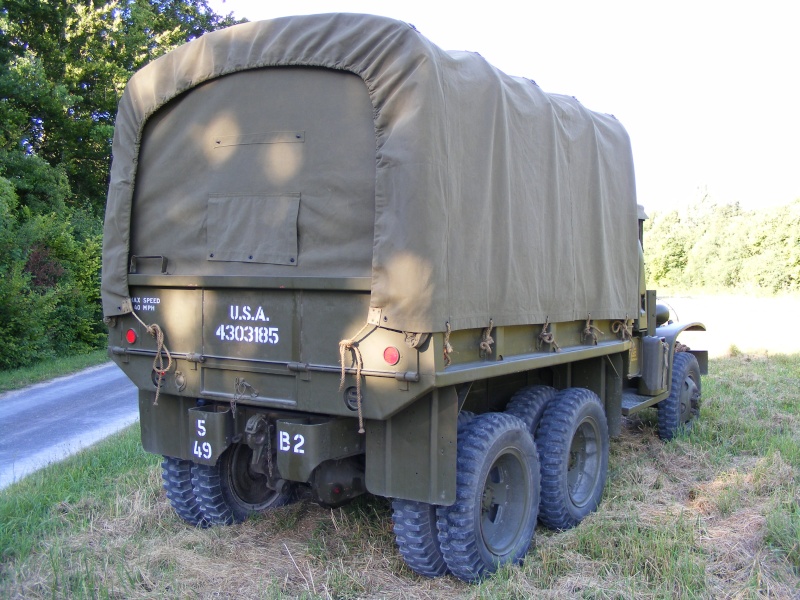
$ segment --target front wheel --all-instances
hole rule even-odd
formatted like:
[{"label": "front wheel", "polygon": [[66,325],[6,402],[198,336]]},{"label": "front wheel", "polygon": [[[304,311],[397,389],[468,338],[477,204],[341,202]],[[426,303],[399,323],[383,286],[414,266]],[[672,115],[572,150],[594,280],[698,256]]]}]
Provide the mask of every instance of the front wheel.
[{"label": "front wheel", "polygon": [[681,428],[689,429],[693,420],[698,416],[701,393],[701,382],[699,365],[695,356],[690,353],[683,352],[674,354],[670,393],[669,397],[657,404],[658,416],[658,433],[660,438],[665,441],[672,440]]},{"label": "front wheel", "polygon": [[267,486],[268,477],[251,469],[252,450],[248,445],[237,444],[228,448],[220,457],[216,465],[212,466],[198,464],[194,465],[192,482],[194,492],[205,519],[213,525],[225,525],[242,522],[250,516],[267,510],[288,504],[292,494],[275,491]]},{"label": "front wheel", "polygon": [[540,449],[541,471],[541,497],[539,518],[544,525],[552,529],[561,530],[572,528],[578,524],[599,505],[604,489],[607,476],[609,448],[609,437],[605,412],[597,395],[587,389],[569,388],[559,392],[548,405],[541,420],[536,437]]},{"label": "front wheel", "polygon": [[501,413],[485,413],[475,417],[460,431],[458,437],[456,502],[450,506],[438,508],[438,528],[442,555],[451,573],[463,581],[476,581],[497,570],[500,565],[521,562],[527,552],[532,540],[537,519],[539,496],[539,467],[536,447],[525,423],[515,416]]}]

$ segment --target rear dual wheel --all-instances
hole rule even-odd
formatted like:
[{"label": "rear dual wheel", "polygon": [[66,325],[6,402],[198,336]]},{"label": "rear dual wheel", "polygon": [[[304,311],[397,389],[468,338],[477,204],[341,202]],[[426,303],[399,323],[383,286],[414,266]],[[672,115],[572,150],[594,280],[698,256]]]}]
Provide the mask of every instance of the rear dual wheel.
[{"label": "rear dual wheel", "polygon": [[253,470],[251,463],[252,451],[250,447],[244,444],[236,444],[227,448],[214,466],[195,464],[193,470],[192,484],[195,497],[205,519],[212,525],[226,525],[242,522],[250,516],[267,510],[288,504],[292,498],[291,493],[278,492],[267,486],[268,476]]},{"label": "rear dual wheel", "polygon": [[575,526],[598,507],[604,489],[607,473],[609,442],[606,416],[599,397],[588,389],[571,388],[560,391],[548,386],[536,385],[522,389],[513,396],[506,408],[506,412],[519,417],[526,423],[534,437],[539,454],[541,473],[541,496],[538,519],[546,526],[553,529],[567,529]]},{"label": "rear dual wheel", "polygon": [[[398,548],[400,553],[408,567],[417,574],[429,577],[437,577],[448,573],[448,568],[441,550],[437,520],[437,506],[424,502],[400,499],[392,500],[393,513],[393,527]],[[458,433],[462,431],[475,417],[475,413],[461,410],[458,415],[457,424]]]},{"label": "rear dual wheel", "polygon": [[516,416],[526,423],[531,434],[535,436],[540,420],[547,406],[557,393],[556,389],[552,387],[543,385],[533,385],[521,389],[514,394],[506,407],[505,412],[512,415]]},{"label": "rear dual wheel", "polygon": [[252,450],[246,445],[236,444],[224,452],[216,464],[212,466],[198,464],[191,461],[165,456],[162,465],[162,478],[167,497],[178,516],[188,524],[201,527],[239,523],[252,515],[287,504],[294,498],[291,492],[276,492],[267,486],[268,477],[253,470],[251,464]]},{"label": "rear dual wheel", "polygon": [[194,526],[207,527],[211,524],[205,519],[192,486],[192,470],[195,465],[192,461],[164,456],[162,463],[162,476],[163,486],[170,503],[178,516],[188,524]]},{"label": "rear dual wheel", "polygon": [[539,470],[535,445],[525,423],[513,416],[500,413],[488,413],[477,416],[467,415],[459,422],[456,502],[452,506],[444,507],[413,501],[393,500],[393,518],[395,535],[400,552],[408,566],[418,574],[434,578],[448,572],[467,582],[476,581],[493,572],[502,564],[521,562],[531,543],[536,523],[539,491]]},{"label": "rear dual wheel", "polygon": [[460,430],[458,438],[456,502],[450,506],[437,508],[439,539],[442,555],[450,572],[461,580],[469,582],[479,580],[495,571],[503,564],[521,562],[527,552],[532,540],[537,519],[539,490],[539,472],[536,446],[524,422],[511,415],[500,413],[485,413],[474,418]]},{"label": "rear dual wheel", "polygon": [[395,499],[392,503],[393,512],[392,516],[394,533],[399,551],[404,561],[411,570],[420,575],[428,577],[437,577],[445,574],[449,570],[442,554],[438,537],[437,520],[437,507],[431,504],[415,501]]},{"label": "rear dual wheel", "polygon": [[609,448],[609,437],[605,412],[597,395],[585,388],[570,388],[558,392],[545,410],[537,429],[536,438],[541,464],[541,497],[539,509],[539,520],[549,528],[559,530],[569,529],[577,525],[598,506],[602,497],[607,476]]}]

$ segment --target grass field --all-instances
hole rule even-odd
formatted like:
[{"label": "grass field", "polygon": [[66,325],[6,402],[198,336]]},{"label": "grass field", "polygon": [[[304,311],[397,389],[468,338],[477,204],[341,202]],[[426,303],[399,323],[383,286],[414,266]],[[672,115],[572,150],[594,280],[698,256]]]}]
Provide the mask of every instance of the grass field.
[{"label": "grass field", "polygon": [[6,371],[0,371],[0,393],[16,389],[55,378],[61,376],[68,375],[80,370],[107,362],[109,358],[106,350],[98,350],[85,355],[59,358],[43,362],[34,366]]},{"label": "grass field", "polygon": [[449,577],[432,580],[416,576],[405,567],[395,548],[388,500],[364,497],[341,509],[329,510],[307,503],[297,503],[236,526],[203,530],[186,527],[173,513],[161,488],[158,458],[140,450],[137,426],[98,446],[0,492],[0,598],[620,598],[800,598],[800,355],[737,355],[714,359],[705,380],[701,418],[689,434],[666,445],[658,441],[652,417],[627,421],[622,436],[612,442],[609,481],[601,508],[572,531],[556,533],[537,528],[535,544],[523,565],[505,569],[479,585],[469,586]]}]

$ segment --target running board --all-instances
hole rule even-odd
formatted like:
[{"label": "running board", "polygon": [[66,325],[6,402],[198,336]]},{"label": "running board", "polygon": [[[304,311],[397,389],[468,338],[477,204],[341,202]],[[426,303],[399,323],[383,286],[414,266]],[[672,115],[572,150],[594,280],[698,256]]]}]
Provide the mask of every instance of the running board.
[{"label": "running board", "polygon": [[664,392],[655,396],[640,395],[634,392],[623,392],[622,397],[622,415],[627,417],[638,412],[643,409],[651,407],[667,397],[670,393]]}]

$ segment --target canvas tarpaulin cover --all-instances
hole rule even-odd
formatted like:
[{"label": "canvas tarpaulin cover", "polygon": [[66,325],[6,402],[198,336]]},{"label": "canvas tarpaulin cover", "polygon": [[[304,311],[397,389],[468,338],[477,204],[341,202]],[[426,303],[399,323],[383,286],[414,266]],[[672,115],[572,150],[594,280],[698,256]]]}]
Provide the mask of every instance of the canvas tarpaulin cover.
[{"label": "canvas tarpaulin cover", "polygon": [[[453,329],[486,327],[490,318],[496,326],[586,319],[631,318],[638,314],[639,262],[634,175],[629,137],[614,117],[589,111],[572,97],[544,93],[533,81],[504,74],[475,53],[443,51],[407,24],[387,18],[362,15],[338,14],[291,17],[239,25],[204,35],[149,64],[131,79],[120,102],[113,144],[113,158],[104,232],[102,296],[106,316],[131,312],[128,269],[140,152],[149,120],[172,101],[217,78],[246,73],[256,78],[263,69],[313,67],[351,73],[365,85],[374,118],[374,197],[371,257],[371,307],[384,327],[415,332],[443,331],[448,321]],[[314,273],[313,259],[267,265],[238,263],[235,256],[226,263],[233,273],[270,274]],[[230,210],[216,188],[196,191],[206,195],[213,229]],[[288,193],[279,197],[280,219],[294,219],[303,201]],[[348,264],[347,244],[331,247],[326,259]],[[209,224],[205,215],[195,238],[206,253]],[[181,169],[172,165],[168,177],[180,178]],[[257,206],[257,200],[250,198],[236,206]],[[278,250],[264,247],[265,262]],[[290,236],[280,243],[289,248],[297,242]]]}]

